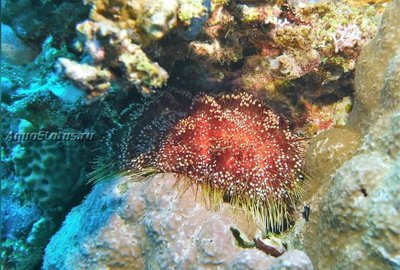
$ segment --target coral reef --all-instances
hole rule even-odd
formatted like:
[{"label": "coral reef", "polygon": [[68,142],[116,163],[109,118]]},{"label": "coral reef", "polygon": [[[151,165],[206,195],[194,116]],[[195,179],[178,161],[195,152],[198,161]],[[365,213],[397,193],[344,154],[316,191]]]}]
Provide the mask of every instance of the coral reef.
[{"label": "coral reef", "polygon": [[82,1],[72,0],[62,2],[51,0],[38,1],[20,0],[5,0],[1,2],[2,10],[2,22],[12,27],[18,37],[36,49],[40,49],[42,42],[50,35],[54,37],[58,48],[64,42],[71,42],[74,37],[74,28],[77,23],[85,19],[89,11],[88,8],[83,5]]},{"label": "coral reef", "polygon": [[[129,5],[124,0],[117,4],[100,1],[89,1],[92,7],[90,19],[76,26],[81,36],[76,48],[89,57],[81,61],[79,65],[91,65],[98,70],[107,70],[114,75],[107,80],[107,87],[96,90],[96,82],[78,80],[69,76],[87,91],[88,97],[96,97],[121,84],[136,87],[140,92],[148,93],[163,86],[167,83],[171,86],[187,88],[184,84],[205,90],[220,89],[222,85],[243,89],[247,91],[265,93],[271,99],[288,102],[292,95],[312,97],[333,96],[343,97],[343,90],[348,96],[349,77],[355,66],[355,61],[363,44],[375,34],[377,11],[372,7],[354,8],[341,3],[320,3],[307,5],[302,7],[267,3],[239,3],[232,1],[174,1],[165,6],[162,2],[140,1],[134,5]],[[181,78],[176,81],[171,76]],[[296,91],[299,87],[303,91]]]},{"label": "coral reef", "polygon": [[[314,269],[398,269],[400,232],[398,201],[399,185],[400,61],[399,0],[387,4],[380,0],[370,4],[357,0],[344,2],[296,0],[283,1],[189,0],[156,1],[54,0],[4,0],[2,5],[2,105],[2,199],[2,269],[39,269],[44,249],[67,215],[64,225],[47,246],[43,269],[97,269],[110,268],[133,269],[205,268],[217,269]],[[57,136],[61,133],[94,133],[94,141],[73,141]],[[20,134],[53,134],[42,141],[34,135],[26,139]],[[381,8],[387,5],[377,34]],[[309,137],[308,151],[303,150]],[[299,198],[304,191],[303,206]]]},{"label": "coral reef", "polygon": [[[200,35],[188,44],[174,44],[178,52],[172,57],[168,57],[172,44],[165,42],[161,43],[164,54],[158,54],[161,64],[175,62],[172,75],[179,76],[179,80],[170,79],[168,84],[188,89],[197,88],[205,90],[217,91],[223,89],[230,91],[238,89],[250,92],[256,95],[263,95],[277,107],[284,111],[288,117],[296,120],[299,127],[305,125],[308,133],[313,135],[333,126],[345,124],[352,104],[351,95],[353,88],[352,82],[355,63],[361,48],[374,34],[377,26],[378,13],[373,7],[363,8],[350,7],[342,3],[324,2],[299,6],[275,3],[221,2],[215,1],[212,6],[212,12]],[[307,111],[310,106],[312,111]]]},{"label": "coral reef", "polygon": [[[86,184],[83,169],[85,165],[87,150],[80,148],[74,143],[67,143],[47,141],[41,142],[33,142],[23,143],[14,149],[14,153],[13,157],[18,175],[23,179],[24,183],[29,190],[36,204],[47,212],[63,212],[67,208],[74,197],[79,195],[79,191]],[[20,131],[26,131],[26,129]]]},{"label": "coral reef", "polygon": [[400,19],[395,11],[390,12],[390,9],[396,10],[399,1],[394,1],[395,4],[391,4],[382,19],[381,25],[375,37],[363,50],[360,56],[360,60],[356,71],[355,84],[356,98],[352,115],[349,124],[355,127],[359,130],[365,132],[371,122],[380,116],[380,111],[389,107],[396,107],[399,103],[399,95],[396,87],[399,83],[399,71],[398,67],[399,57],[399,49],[397,40],[400,38],[400,31],[398,27],[400,23]]},{"label": "coral reef", "polygon": [[[398,258],[399,248],[400,218],[398,208],[398,195],[400,190],[398,172],[400,163],[398,159],[388,164],[383,155],[372,153],[363,153],[356,156],[348,162],[344,164],[332,178],[332,183],[320,202],[320,206],[316,208],[310,221],[311,223],[305,243],[305,249],[311,256],[314,266],[318,269],[343,269],[353,267],[360,269],[397,269],[400,265]],[[328,244],[328,250],[321,247],[321,242],[325,248]],[[337,193],[342,194],[338,199]]]},{"label": "coral reef", "polygon": [[[13,117],[20,119],[17,131],[10,132],[7,136],[7,140],[15,143],[11,154],[17,174],[21,179],[28,192],[39,208],[46,214],[51,216],[60,214],[69,209],[75,198],[82,198],[86,190],[87,179],[86,175],[90,168],[90,161],[94,156],[93,150],[97,148],[104,131],[100,130],[104,127],[105,122],[96,123],[94,114],[79,115],[86,110],[91,110],[87,106],[64,102],[50,91],[38,91],[14,102],[8,109]],[[104,111],[99,117],[107,117]],[[100,129],[96,124],[102,125]]]},{"label": "coral reef", "polygon": [[[8,163],[12,166],[2,182],[2,194],[6,198],[3,205],[3,217],[7,218],[8,222],[15,224],[11,228],[3,228],[5,235],[2,234],[2,241],[5,241],[3,256],[5,266],[18,269],[33,269],[40,264],[45,246],[60,224],[64,215],[75,203],[80,201],[87,191],[84,179],[81,175],[88,159],[87,149],[84,143],[77,143],[60,141],[55,138],[51,140],[40,139],[37,132],[41,131],[43,136],[47,133],[55,132],[55,127],[65,126],[66,113],[58,98],[50,93],[39,93],[20,100],[4,110],[19,123],[18,129],[9,127],[7,133],[2,135],[7,152],[3,152]],[[24,134],[36,134],[35,137],[26,138]],[[13,215],[9,211],[16,211]],[[54,113],[58,110],[58,114]]]},{"label": "coral reef", "polygon": [[310,260],[303,252],[292,250],[277,258],[268,255],[257,249],[243,249],[235,245],[235,241],[229,226],[240,227],[249,237],[256,235],[256,225],[244,217],[242,211],[234,210],[230,204],[223,204],[216,210],[209,209],[196,194],[196,186],[176,188],[176,178],[170,174],[153,176],[145,181],[138,179],[120,178],[101,183],[95,187],[83,204],[73,210],[68,216],[62,228],[52,239],[46,250],[43,269],[68,269],[117,267],[121,269],[168,269],[173,268],[192,269],[265,269],[270,266],[278,269],[284,265],[289,269],[313,269]]},{"label": "coral reef", "polygon": [[[95,117],[86,111],[86,115],[79,115],[89,109],[73,103],[65,103],[51,92],[43,90],[46,86],[41,85],[36,89],[40,92],[19,94],[10,105],[2,104],[2,125],[5,129],[2,133],[2,162],[4,166],[2,172],[2,220],[9,224],[3,227],[2,234],[3,247],[2,252],[2,265],[8,269],[35,269],[40,266],[44,249],[52,235],[57,230],[66,214],[70,208],[81,201],[88,190],[85,171],[90,169],[90,161],[94,154],[93,150],[97,148],[99,141],[82,141],[63,139],[58,132],[83,132],[89,123],[98,136],[102,136],[100,130],[93,126]],[[98,117],[105,114],[93,113]],[[104,128],[105,121],[101,121]]]},{"label": "coral reef", "polygon": [[[12,156],[15,143],[6,139],[9,134],[17,131],[19,120],[14,118],[6,106],[3,103],[1,107],[2,122],[1,163],[2,161],[1,174],[1,213],[2,225],[1,232],[2,250],[1,248],[2,266],[6,269],[31,269],[39,266],[42,256],[42,251],[46,244],[34,246],[28,244],[25,240],[27,234],[29,234],[34,223],[40,219],[42,215],[41,211],[35,203],[26,195],[24,186],[15,172],[15,168]],[[50,234],[55,231],[49,231]]]},{"label": "coral reef", "polygon": [[[400,251],[398,246],[400,229],[398,204],[399,182],[399,121],[400,103],[398,97],[400,63],[397,56],[400,48],[393,38],[399,35],[399,19],[397,15],[400,9],[400,1],[393,1],[385,12],[377,35],[362,51],[356,71],[355,108],[351,113],[348,128],[334,129],[319,134],[310,145],[306,166],[315,177],[321,177],[310,191],[308,203],[311,212],[307,222],[299,222],[289,235],[290,246],[303,247],[317,269],[398,269],[400,265],[398,257]],[[374,80],[367,78],[374,72]]]},{"label": "coral reef", "polygon": [[311,179],[307,186],[307,196],[312,196],[324,182],[329,177],[345,162],[352,158],[361,145],[362,143],[360,134],[350,127],[338,127],[322,132],[311,140],[306,155],[306,170]]},{"label": "coral reef", "polygon": [[371,1],[359,0],[345,0],[344,3],[346,3],[352,6],[359,7],[371,5],[373,5],[379,9],[380,10],[384,9],[390,1],[386,0],[375,0]]},{"label": "coral reef", "polygon": [[[22,232],[29,232],[32,222],[37,219],[38,213],[19,204],[14,208],[10,208],[10,202],[2,199],[2,204],[7,205],[6,209],[3,209],[3,217],[7,223],[11,221],[11,225],[18,234],[7,234],[2,235],[2,246],[1,255],[3,259],[2,266],[6,269],[32,269],[39,266],[43,254],[42,250],[45,246],[28,246],[25,242],[20,239],[24,238],[19,234]],[[16,220],[30,222],[27,224],[15,224]],[[8,227],[3,228],[4,231],[9,231]],[[8,215],[13,211],[13,216]],[[52,230],[50,233],[54,233]]]},{"label": "coral reef", "polygon": [[[93,67],[89,67],[86,63],[79,64],[63,59],[60,63],[65,69],[67,77],[76,82],[87,91],[87,97],[94,98],[105,93],[111,86],[111,82],[120,79],[121,83],[136,87],[143,93],[148,93],[165,85],[169,75],[158,63],[151,60],[144,51],[145,47],[154,46],[153,42],[161,39],[174,28],[180,27],[184,39],[191,39],[195,37],[208,17],[208,13],[210,9],[210,2],[201,0],[193,1],[153,1],[143,0],[134,4],[122,1],[117,3],[105,1],[88,1],[91,7],[90,19],[78,25],[77,29],[81,36],[81,41],[76,44],[77,50],[83,50],[90,57],[90,61]],[[79,73],[83,68],[92,75],[83,78],[72,74]],[[101,79],[101,88],[93,77]]]},{"label": "coral reef", "polygon": [[[264,14],[262,18],[257,18],[256,22],[262,25],[271,25],[257,35],[258,39],[250,39],[259,50],[260,54],[249,57],[246,61],[243,72],[244,76],[239,81],[243,88],[252,91],[266,91],[268,95],[280,100],[284,99],[282,95],[282,90],[287,91],[288,81],[294,85],[290,88],[297,89],[299,95],[310,97],[319,97],[329,95],[333,92],[328,82],[335,78],[336,87],[346,80],[346,73],[354,70],[356,58],[363,43],[373,36],[376,27],[371,10],[358,10],[339,3],[316,3],[318,4],[295,8],[290,7],[270,10],[262,12],[265,7],[254,7],[255,14]],[[303,91],[298,91],[307,87],[311,88]],[[335,91],[336,96],[341,91]]]},{"label": "coral reef", "polygon": [[68,50],[67,46],[61,46],[61,48],[57,48],[55,39],[50,35],[42,44],[40,54],[32,61],[22,66],[14,64],[6,59],[1,62],[1,68],[2,74],[1,78],[2,88],[2,102],[11,105],[16,101],[22,99],[28,95],[43,91],[51,91],[63,98],[64,101],[72,100],[76,101],[78,95],[73,93],[82,93],[74,88],[73,85],[58,78],[53,71],[57,59],[61,57],[71,57],[73,56]]},{"label": "coral reef", "polygon": [[[111,68],[119,68],[124,75],[126,81],[132,85],[142,85],[146,88],[141,91],[148,92],[147,88],[152,87],[158,88],[162,86],[168,78],[168,73],[157,64],[151,61],[137,44],[133,43],[128,30],[121,29],[111,24],[99,22],[95,23],[88,21],[77,26],[78,31],[88,39],[85,43],[85,47],[88,53],[93,59],[94,62],[103,62]],[[88,88],[90,81],[85,85],[91,96],[93,96]],[[108,41],[110,44],[101,44],[102,40]],[[109,85],[102,88],[103,92],[111,86]],[[103,72],[110,72],[107,69],[103,68]],[[77,79],[73,77],[68,77],[73,80]]]},{"label": "coral reef", "polygon": [[[1,235],[2,247],[1,252],[2,262],[1,264],[3,269],[32,269],[39,266],[43,254],[42,251],[47,243],[40,245],[30,245],[24,240],[31,231],[33,224],[41,218],[41,212],[34,202],[26,196],[23,185],[19,182],[19,178],[14,174],[12,160],[9,158],[8,145],[2,149],[1,163],[2,161],[1,202],[1,214],[2,222]],[[55,231],[47,230],[43,231],[51,235]],[[2,147],[4,142],[2,139]]]},{"label": "coral reef", "polygon": [[59,58],[59,72],[68,78],[72,80],[81,87],[88,90],[87,91],[92,98],[102,95],[101,94],[111,86],[110,81],[112,74],[108,70],[104,70],[85,64],[79,64],[68,59],[64,58]]},{"label": "coral reef", "polygon": [[303,130],[308,134],[315,135],[323,131],[331,129],[335,127],[342,127],[346,125],[349,119],[352,106],[352,99],[349,97],[345,97],[335,102],[329,104],[325,104],[313,103],[309,101],[305,100],[302,102],[304,105],[304,110],[301,115],[302,117],[298,118],[297,122],[299,126],[303,126]]}]

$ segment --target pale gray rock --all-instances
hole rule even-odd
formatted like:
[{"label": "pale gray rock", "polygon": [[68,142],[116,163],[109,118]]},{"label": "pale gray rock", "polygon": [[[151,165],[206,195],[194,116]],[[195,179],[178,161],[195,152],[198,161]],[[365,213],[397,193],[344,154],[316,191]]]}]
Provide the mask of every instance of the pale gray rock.
[{"label": "pale gray rock", "polygon": [[[62,228],[51,240],[46,249],[43,269],[130,269],[246,269],[267,269],[278,260],[257,249],[243,249],[237,246],[230,230],[231,225],[239,228],[252,239],[257,231],[255,223],[248,219],[241,210],[235,209],[230,204],[222,203],[218,209],[210,209],[203,201],[200,189],[196,195],[196,187],[190,187],[185,190],[176,185],[176,178],[171,174],[160,174],[143,181],[123,177],[97,184],[93,191],[81,205],[73,209],[66,219]],[[296,251],[294,255],[290,252],[279,260],[291,265],[288,269],[311,269],[302,267],[303,263],[298,257],[307,257],[302,251]]]},{"label": "pale gray rock", "polygon": [[279,257],[269,269],[270,270],[312,270],[314,269],[312,263],[310,259],[304,252],[297,250],[290,250]]},{"label": "pale gray rock", "polygon": [[26,45],[15,33],[11,27],[2,23],[1,24],[1,59],[7,61],[12,64],[17,65],[23,65],[29,63],[34,60],[37,54],[35,50]]},{"label": "pale gray rock", "polygon": [[241,270],[264,269],[268,269],[272,265],[275,260],[273,257],[268,257],[268,259],[265,259],[265,253],[259,250],[255,249],[245,249],[236,255],[236,256],[232,262],[232,266],[231,269],[236,270]]}]

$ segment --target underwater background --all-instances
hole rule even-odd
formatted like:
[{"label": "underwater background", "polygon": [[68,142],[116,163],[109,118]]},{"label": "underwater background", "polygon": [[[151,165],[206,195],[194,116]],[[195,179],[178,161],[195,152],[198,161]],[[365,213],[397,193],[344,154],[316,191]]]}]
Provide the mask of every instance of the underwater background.
[{"label": "underwater background", "polygon": [[1,269],[150,269],[204,269],[379,270],[400,269],[400,1],[362,0],[325,1],[311,0],[2,0],[1,9]]}]

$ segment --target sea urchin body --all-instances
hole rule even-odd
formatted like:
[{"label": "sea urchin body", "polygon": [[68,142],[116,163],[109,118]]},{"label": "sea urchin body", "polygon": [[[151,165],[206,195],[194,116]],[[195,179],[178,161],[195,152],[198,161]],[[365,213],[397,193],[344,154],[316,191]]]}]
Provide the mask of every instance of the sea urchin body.
[{"label": "sea urchin body", "polygon": [[262,222],[267,229],[274,230],[281,230],[287,220],[289,211],[294,205],[300,194],[301,172],[301,158],[303,150],[301,138],[290,130],[287,121],[249,94],[242,93],[222,96],[216,98],[205,95],[198,96],[193,103],[187,117],[178,122],[172,129],[162,144],[156,156],[155,165],[160,171],[177,173],[186,176],[214,192],[218,192],[230,201],[244,207],[251,212],[258,222]]}]

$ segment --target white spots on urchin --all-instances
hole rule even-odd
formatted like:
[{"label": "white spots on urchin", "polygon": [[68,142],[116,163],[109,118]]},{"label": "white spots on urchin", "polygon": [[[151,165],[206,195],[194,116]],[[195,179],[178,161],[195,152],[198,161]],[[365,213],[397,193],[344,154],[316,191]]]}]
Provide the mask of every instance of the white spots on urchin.
[{"label": "white spots on urchin", "polygon": [[125,171],[129,170],[136,172],[149,167],[154,167],[155,158],[155,154],[160,147],[160,142],[172,126],[179,120],[186,116],[186,111],[181,109],[180,103],[184,104],[188,104],[192,98],[190,93],[180,89],[170,88],[169,91],[160,91],[145,99],[140,103],[134,103],[121,112],[119,121],[120,123],[119,127],[110,132],[106,141],[109,152],[117,171]]},{"label": "white spots on urchin", "polygon": [[120,170],[134,173],[150,167],[159,172],[171,172],[186,176],[204,187],[210,187],[210,191],[222,194],[232,202],[245,206],[256,216],[256,220],[262,220],[269,228],[282,227],[283,221],[287,216],[287,212],[299,196],[300,190],[303,146],[300,137],[290,129],[287,120],[277,114],[251,95],[246,93],[226,95],[215,97],[204,95],[197,96],[189,110],[182,110],[181,106],[188,103],[177,102],[173,100],[176,93],[170,97],[168,91],[162,94],[169,102],[158,98],[155,103],[146,103],[142,106],[131,106],[129,110],[123,113],[124,125],[112,134],[108,144],[111,150],[116,147],[116,158],[120,161],[118,165]]},{"label": "white spots on urchin", "polygon": [[225,95],[218,98],[205,95],[196,98],[192,106],[188,117],[180,121],[172,130],[161,146],[156,158],[155,164],[162,171],[180,173],[209,183],[212,188],[225,191],[232,195],[239,195],[264,200],[270,197],[289,197],[294,191],[290,190],[296,186],[294,182],[298,181],[302,164],[301,157],[302,147],[296,134],[291,131],[285,119],[275,113],[251,95],[246,93]]}]

